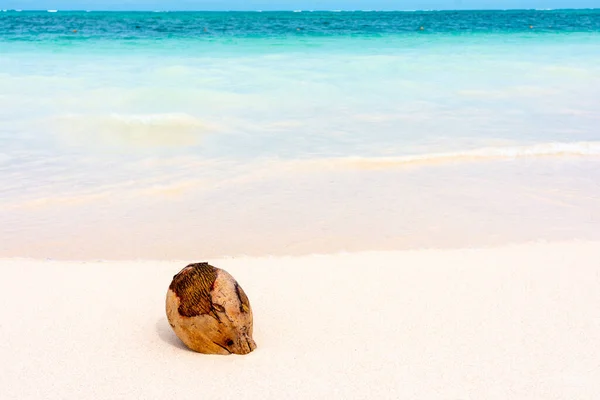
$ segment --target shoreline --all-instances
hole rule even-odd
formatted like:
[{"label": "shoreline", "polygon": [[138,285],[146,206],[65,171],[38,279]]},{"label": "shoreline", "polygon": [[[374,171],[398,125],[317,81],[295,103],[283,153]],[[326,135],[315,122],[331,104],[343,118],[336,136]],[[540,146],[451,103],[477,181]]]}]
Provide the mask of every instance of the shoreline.
[{"label": "shoreline", "polygon": [[365,256],[371,255],[382,256],[391,256],[415,254],[434,253],[474,252],[483,251],[506,250],[544,246],[562,246],[600,244],[600,239],[575,238],[571,239],[550,239],[540,238],[531,240],[499,243],[483,245],[467,245],[428,247],[413,247],[392,249],[352,250],[341,250],[333,251],[294,253],[287,254],[277,253],[253,254],[214,255],[201,259],[189,258],[160,258],[156,259],[148,258],[116,258],[104,257],[84,258],[36,257],[18,256],[0,257],[0,263],[11,262],[54,263],[77,264],[110,264],[133,263],[139,264],[146,263],[176,263],[209,262],[220,262],[232,260],[240,262],[244,260],[290,260],[310,258],[330,257]]},{"label": "shoreline", "polygon": [[[4,223],[0,236],[0,258],[26,256],[34,258],[80,259],[192,259],[202,257],[326,254],[342,252],[381,251],[412,249],[484,247],[536,241],[600,240],[600,194],[598,160],[551,160],[537,159],[471,164],[453,164],[404,170],[303,170],[291,174],[287,169],[270,175],[266,169],[250,171],[247,175],[202,183],[181,178],[155,188],[105,189],[98,198],[76,197],[65,203],[41,202],[35,206],[0,210],[0,218]],[[201,169],[186,170],[186,174],[201,173]]]}]

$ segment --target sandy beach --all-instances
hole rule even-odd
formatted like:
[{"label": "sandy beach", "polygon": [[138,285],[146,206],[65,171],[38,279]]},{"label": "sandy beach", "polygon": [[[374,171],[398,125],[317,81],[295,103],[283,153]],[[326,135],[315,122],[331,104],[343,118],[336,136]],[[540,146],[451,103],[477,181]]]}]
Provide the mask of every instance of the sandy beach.
[{"label": "sandy beach", "polygon": [[254,310],[257,350],[246,356],[208,356],[189,351],[180,343],[167,323],[164,310],[165,293],[173,275],[189,262],[205,260],[85,262],[17,259],[3,259],[0,286],[6,302],[0,310],[0,386],[2,399],[124,399],[204,398],[219,399],[397,399],[597,399],[600,395],[600,317],[600,242],[565,242],[561,243],[534,243],[487,249],[380,252],[294,257],[233,258],[206,260],[232,273],[247,292]]}]

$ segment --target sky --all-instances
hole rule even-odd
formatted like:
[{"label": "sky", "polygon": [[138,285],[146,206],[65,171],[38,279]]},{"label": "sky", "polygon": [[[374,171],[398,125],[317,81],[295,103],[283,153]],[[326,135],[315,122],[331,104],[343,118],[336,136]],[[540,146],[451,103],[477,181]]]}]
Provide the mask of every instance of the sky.
[{"label": "sky", "polygon": [[65,10],[69,9],[84,10],[260,10],[294,10],[298,9],[307,10],[365,10],[369,9],[380,10],[411,10],[434,9],[525,9],[536,8],[540,9],[551,8],[591,8],[600,7],[600,0],[0,0],[0,9],[35,9],[39,10],[52,9]]}]

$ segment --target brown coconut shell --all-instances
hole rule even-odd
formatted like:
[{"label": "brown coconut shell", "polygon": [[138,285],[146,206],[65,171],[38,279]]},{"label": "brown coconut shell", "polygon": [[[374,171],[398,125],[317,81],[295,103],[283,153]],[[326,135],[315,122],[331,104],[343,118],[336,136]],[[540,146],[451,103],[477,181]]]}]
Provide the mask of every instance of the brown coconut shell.
[{"label": "brown coconut shell", "polygon": [[175,275],[168,290],[166,300],[166,311],[169,322],[176,334],[186,346],[195,351],[207,354],[248,354],[257,347],[253,339],[253,314],[248,298],[242,288],[230,274],[223,270],[204,262],[188,265]]}]

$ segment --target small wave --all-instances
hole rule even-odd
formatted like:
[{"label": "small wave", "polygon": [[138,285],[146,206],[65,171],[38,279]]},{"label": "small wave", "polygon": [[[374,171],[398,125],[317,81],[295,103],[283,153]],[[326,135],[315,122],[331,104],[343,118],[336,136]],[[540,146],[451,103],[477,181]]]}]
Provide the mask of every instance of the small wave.
[{"label": "small wave", "polygon": [[168,113],[166,114],[147,114],[135,115],[130,114],[124,115],[120,114],[102,115],[65,115],[57,118],[57,127],[61,136],[68,138],[69,140],[86,141],[92,138],[97,138],[109,144],[144,146],[179,146],[196,144],[204,134],[217,130],[215,126],[188,114],[182,113]]},{"label": "small wave", "polygon": [[318,160],[317,164],[340,165],[349,166],[361,169],[383,169],[398,166],[425,165],[434,165],[475,161],[482,161],[505,160],[524,158],[573,156],[586,157],[600,157],[600,142],[576,142],[574,143],[548,143],[523,146],[492,148],[486,148],[457,152],[422,154],[393,157],[349,157]]},{"label": "small wave", "polygon": [[59,11],[57,10],[47,10],[47,12],[51,13],[55,13]]}]

